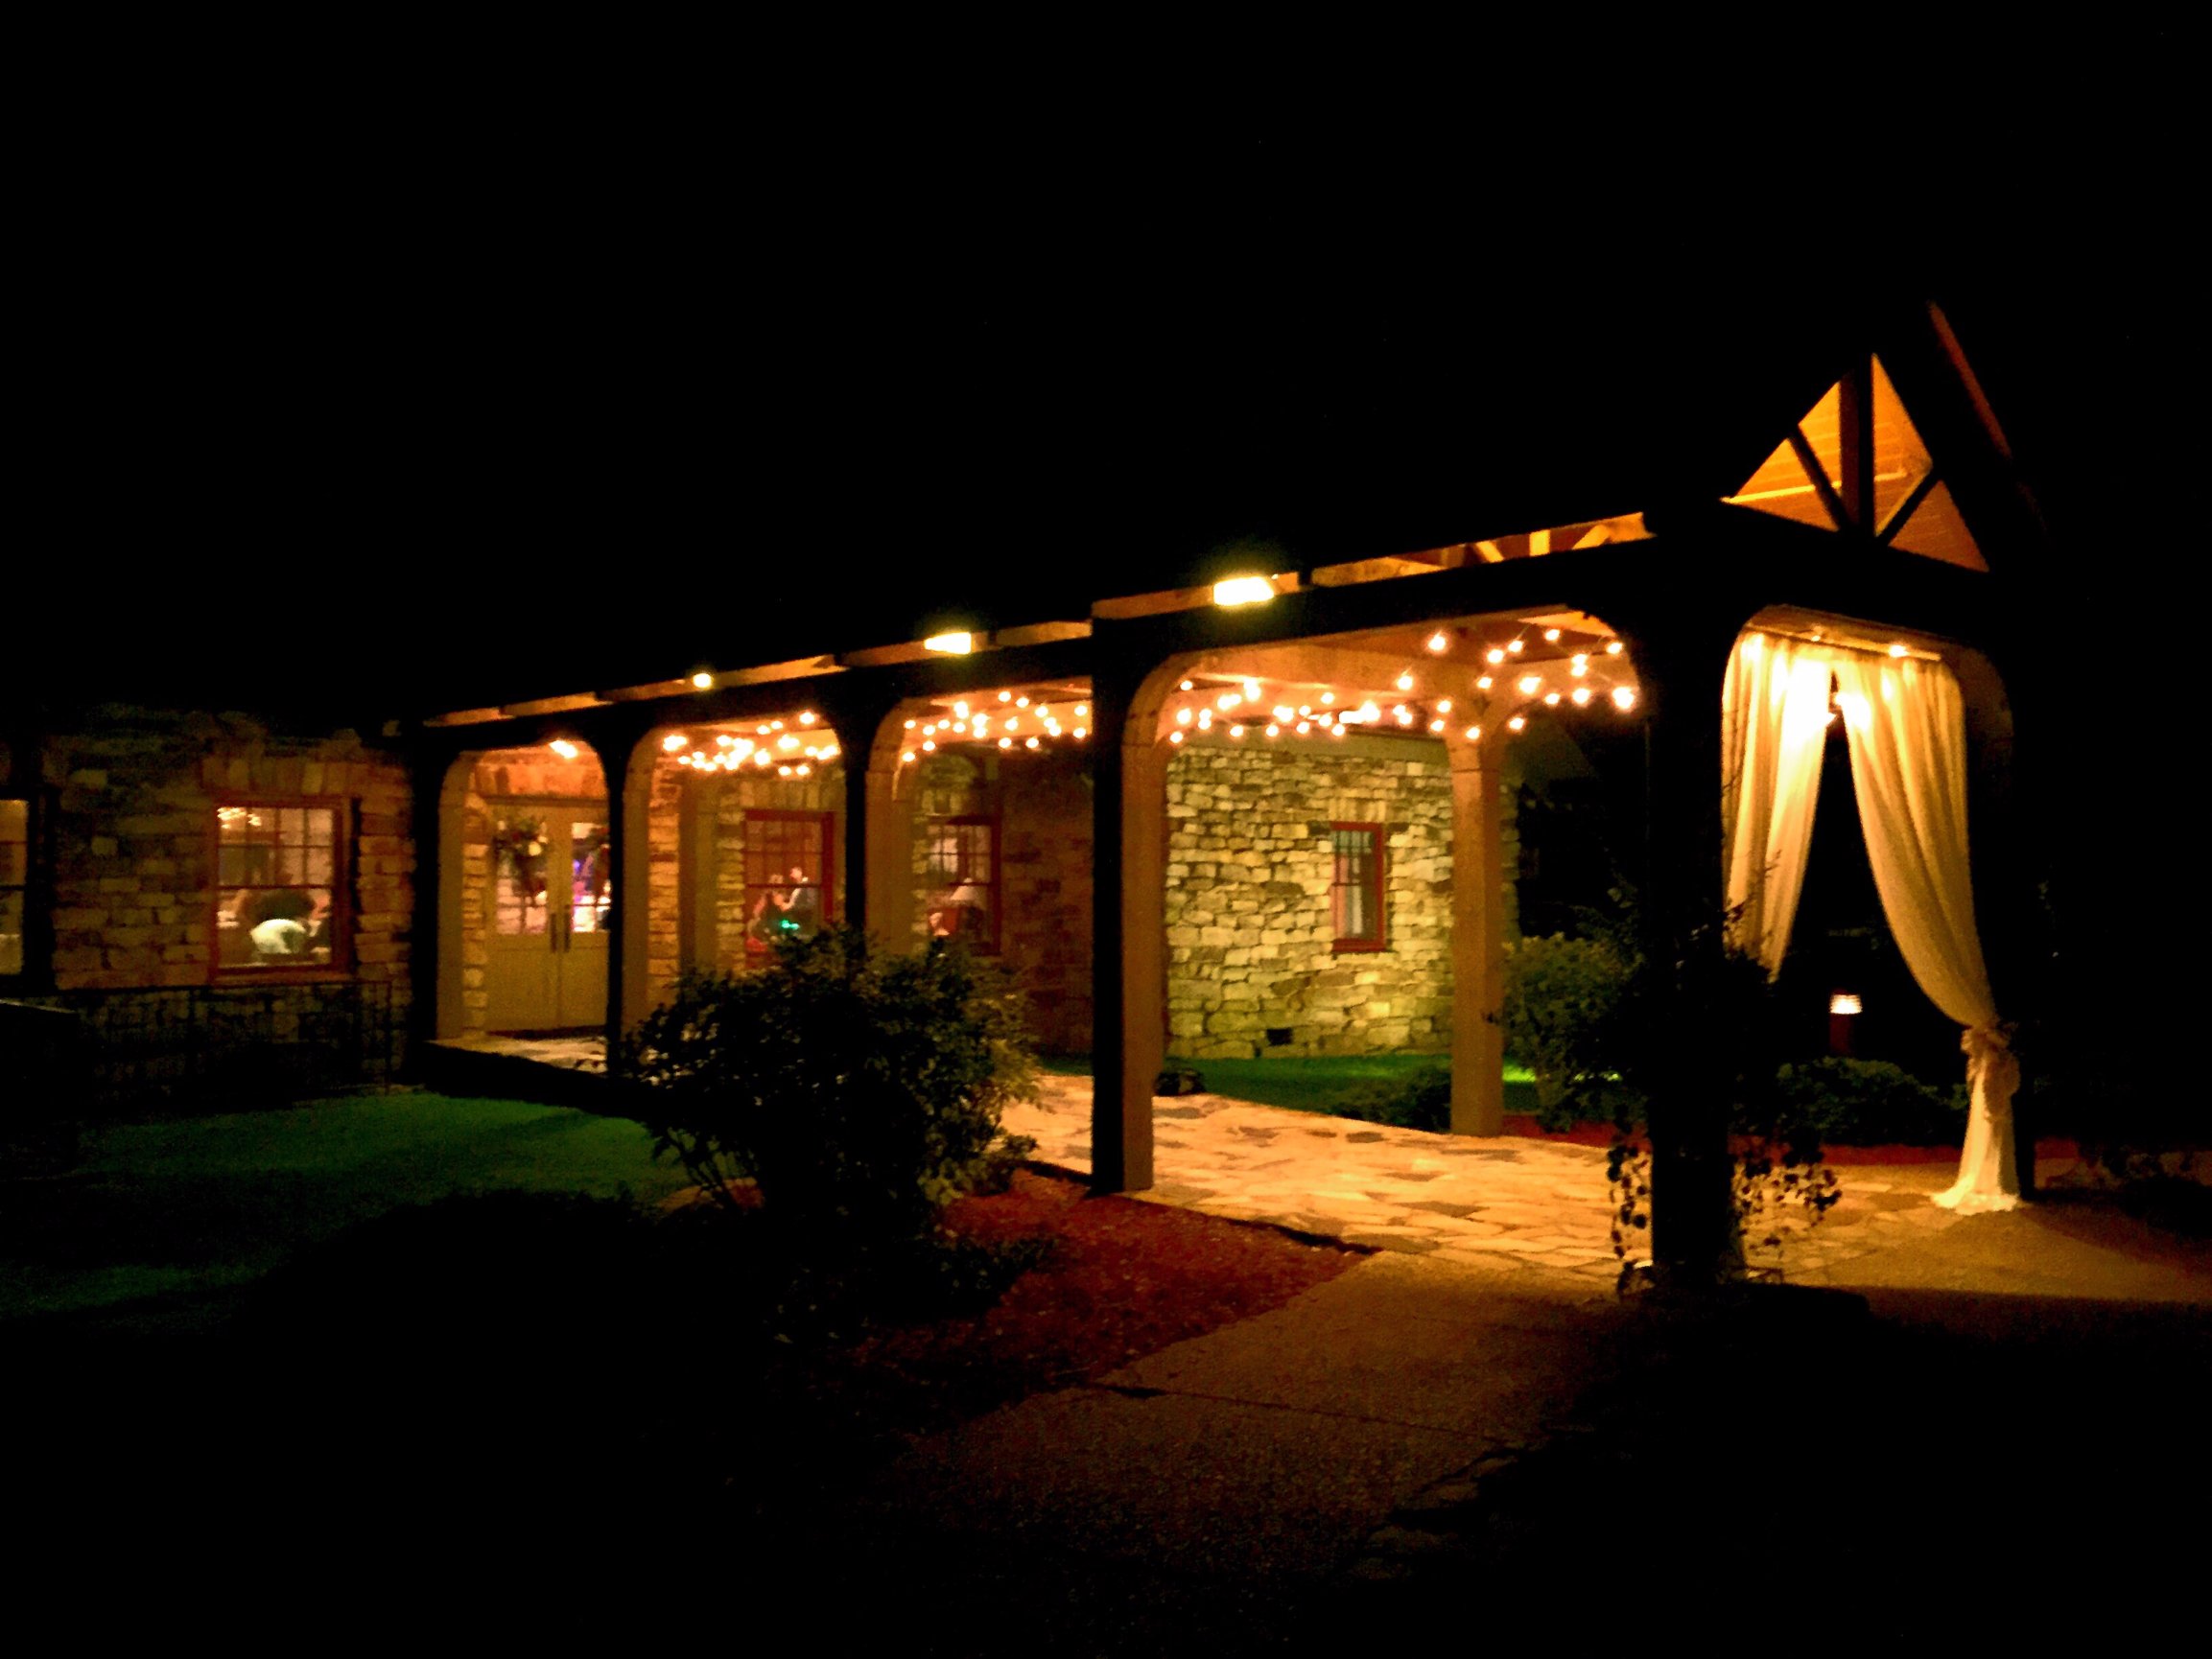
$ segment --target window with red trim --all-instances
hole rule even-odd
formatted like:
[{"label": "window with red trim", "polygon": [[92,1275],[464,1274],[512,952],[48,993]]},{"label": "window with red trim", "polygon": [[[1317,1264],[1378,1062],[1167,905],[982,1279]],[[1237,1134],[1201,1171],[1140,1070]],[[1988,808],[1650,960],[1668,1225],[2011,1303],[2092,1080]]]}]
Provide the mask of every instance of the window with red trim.
[{"label": "window with red trim", "polygon": [[927,917],[931,937],[962,939],[979,953],[997,953],[1000,943],[1000,915],[998,851],[999,824],[994,816],[977,814],[948,817],[931,821],[927,866],[928,895]]},{"label": "window with red trim", "polygon": [[750,809],[744,816],[743,859],[745,881],[745,947],[748,957],[765,959],[774,940],[811,937],[833,919],[832,855],[834,813]]},{"label": "window with red trim", "polygon": [[1383,827],[1378,824],[1337,823],[1331,826],[1333,863],[1330,895],[1334,948],[1340,951],[1384,949],[1386,943]]},{"label": "window with red trim", "polygon": [[341,802],[224,800],[215,809],[216,875],[216,968],[219,973],[264,973],[343,967],[349,921],[346,904],[344,812]]}]

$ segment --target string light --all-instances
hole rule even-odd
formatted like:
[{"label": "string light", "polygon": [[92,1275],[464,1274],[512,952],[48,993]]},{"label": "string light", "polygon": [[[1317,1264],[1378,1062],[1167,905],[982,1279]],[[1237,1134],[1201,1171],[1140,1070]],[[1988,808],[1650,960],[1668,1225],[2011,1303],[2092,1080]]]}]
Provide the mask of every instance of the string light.
[{"label": "string light", "polygon": [[1517,683],[1517,688],[1522,695],[1535,695],[1541,684],[1541,677],[1532,674],[1521,677]]},{"label": "string light", "polygon": [[1517,713],[1509,718],[1507,723],[1510,730],[1518,733],[1526,728],[1526,718]]},{"label": "string light", "polygon": [[1482,728],[1478,725],[1471,725],[1466,729],[1465,736],[1469,740],[1479,741],[1482,736]]},{"label": "string light", "polygon": [[547,745],[555,754],[565,759],[576,759],[580,752],[576,744],[566,739],[553,739]]},{"label": "string light", "polygon": [[815,723],[817,716],[812,710],[801,713],[798,718],[801,725],[810,726]]},{"label": "string light", "polygon": [[1560,628],[1555,627],[1544,630],[1543,637],[1546,643],[1557,643],[1562,637]]},{"label": "string light", "polygon": [[1500,648],[1492,648],[1486,654],[1486,661],[1493,666],[1502,665],[1505,660],[1505,651]]},{"label": "string light", "polygon": [[1335,698],[1335,693],[1331,690],[1326,690],[1321,694],[1320,701],[1325,705],[1333,705]]},{"label": "string light", "polygon": [[998,694],[998,700],[1002,703],[1009,702],[1012,700],[1013,692],[1001,689]]},{"label": "string light", "polygon": [[1617,709],[1626,713],[1635,705],[1636,694],[1634,689],[1625,687],[1615,687],[1612,693],[1612,698]]},{"label": "string light", "polygon": [[1577,707],[1587,706],[1592,698],[1592,693],[1588,686],[1576,687],[1571,693],[1571,699]]},{"label": "string light", "polygon": [[1232,738],[1240,739],[1245,736],[1245,727],[1241,724],[1233,724],[1229,730],[1229,735]]},{"label": "string light", "polygon": [[1907,646],[1900,643],[1893,643],[1888,648],[1888,655],[1893,659],[1902,659],[1909,654]]},{"label": "string light", "polygon": [[1623,642],[1617,639],[1608,641],[1605,649],[1608,655],[1620,655],[1624,648]]},{"label": "string light", "polygon": [[1169,739],[1172,743],[1179,744],[1184,741],[1184,734],[1180,731],[1169,733]]},{"label": "string light", "polygon": [[665,737],[663,741],[664,752],[675,754],[688,746],[688,738],[677,733]]},{"label": "string light", "polygon": [[1449,641],[1447,636],[1441,630],[1430,636],[1426,642],[1427,648],[1433,653],[1441,654],[1448,648]]},{"label": "string light", "polygon": [[1396,689],[1402,692],[1408,692],[1414,689],[1415,681],[1410,671],[1402,672],[1396,681]]},{"label": "string light", "polygon": [[1493,677],[1489,675],[1485,675],[1478,677],[1475,683],[1478,689],[1485,690],[1491,689],[1494,683]]},{"label": "string light", "polygon": [[1247,700],[1257,702],[1261,694],[1261,689],[1257,679],[1247,678],[1242,683],[1242,693]]},{"label": "string light", "polygon": [[1452,711],[1452,700],[1448,698],[1441,698],[1435,703],[1434,707],[1439,713],[1447,714]]},{"label": "string light", "polygon": [[1181,681],[1180,686],[1180,689],[1187,691],[1193,689],[1193,682],[1188,678]]},{"label": "string light", "polygon": [[1518,637],[1508,643],[1506,648],[1508,652],[1518,654],[1524,650],[1524,641]]}]

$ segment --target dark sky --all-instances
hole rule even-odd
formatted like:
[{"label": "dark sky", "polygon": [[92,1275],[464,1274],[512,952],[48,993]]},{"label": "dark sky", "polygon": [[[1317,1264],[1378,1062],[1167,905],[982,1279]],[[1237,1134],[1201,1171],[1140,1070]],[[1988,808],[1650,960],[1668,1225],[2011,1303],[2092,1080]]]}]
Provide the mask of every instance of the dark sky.
[{"label": "dark sky", "polygon": [[487,143],[465,154],[361,145],[301,163],[247,133],[130,154],[80,228],[47,248],[59,375],[27,456],[37,512],[18,545],[23,574],[83,621],[32,632],[9,677],[208,700],[265,698],[271,683],[396,713],[488,695],[529,696],[852,645],[962,615],[989,624],[1078,614],[1085,598],[1186,580],[1239,537],[1272,538],[1306,559],[1415,547],[1725,491],[1831,378],[1820,359],[1870,305],[1941,295],[2054,502],[2076,523],[2139,446],[2140,412],[2168,398],[2178,289],[2132,222],[2153,180],[2115,195],[2068,177],[2028,203],[1918,197],[1935,225],[1839,245],[1777,206],[1659,206],[1629,193],[1501,201],[1484,160],[1282,131],[1135,142],[849,131],[813,149],[665,175],[589,164],[566,147]]}]

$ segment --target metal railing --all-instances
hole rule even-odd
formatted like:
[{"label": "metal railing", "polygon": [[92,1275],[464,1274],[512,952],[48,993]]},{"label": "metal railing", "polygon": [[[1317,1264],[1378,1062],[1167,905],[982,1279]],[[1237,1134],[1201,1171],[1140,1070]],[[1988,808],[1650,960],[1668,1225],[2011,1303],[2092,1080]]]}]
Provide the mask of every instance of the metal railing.
[{"label": "metal railing", "polygon": [[36,1118],[153,1106],[247,1107],[301,1098],[319,1092],[388,1084],[397,1073],[399,1034],[389,983],[297,984],[75,992],[0,1002],[0,1116]]}]

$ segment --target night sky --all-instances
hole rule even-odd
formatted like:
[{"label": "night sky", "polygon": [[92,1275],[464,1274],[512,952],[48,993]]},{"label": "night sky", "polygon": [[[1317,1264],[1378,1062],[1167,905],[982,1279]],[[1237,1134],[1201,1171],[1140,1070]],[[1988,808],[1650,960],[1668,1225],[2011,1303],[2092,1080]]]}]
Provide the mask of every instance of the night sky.
[{"label": "night sky", "polygon": [[2082,166],[1969,194],[1940,168],[1920,177],[1914,229],[1836,242],[1803,214],[1728,203],[1736,180],[1682,178],[1653,195],[1504,168],[1486,147],[1378,141],[1276,121],[1134,139],[857,126],[716,168],[638,171],[562,147],[341,144],[304,157],[216,118],[188,141],[117,156],[106,196],[48,250],[64,369],[35,430],[25,471],[51,507],[18,547],[25,572],[81,621],[18,637],[7,676],[53,694],[305,707],[362,719],[580,689],[903,639],[951,619],[1002,624],[1081,615],[1088,598],[1203,578],[1242,539],[1276,542],[1301,562],[1406,549],[1726,493],[1833,377],[1826,358],[1871,309],[1933,293],[1945,303],[2061,530],[2077,548],[2160,522],[2141,491],[2110,488],[2158,444],[2152,410],[2179,408],[2171,383],[2180,282],[2137,226],[2177,163],[2101,180]]}]

